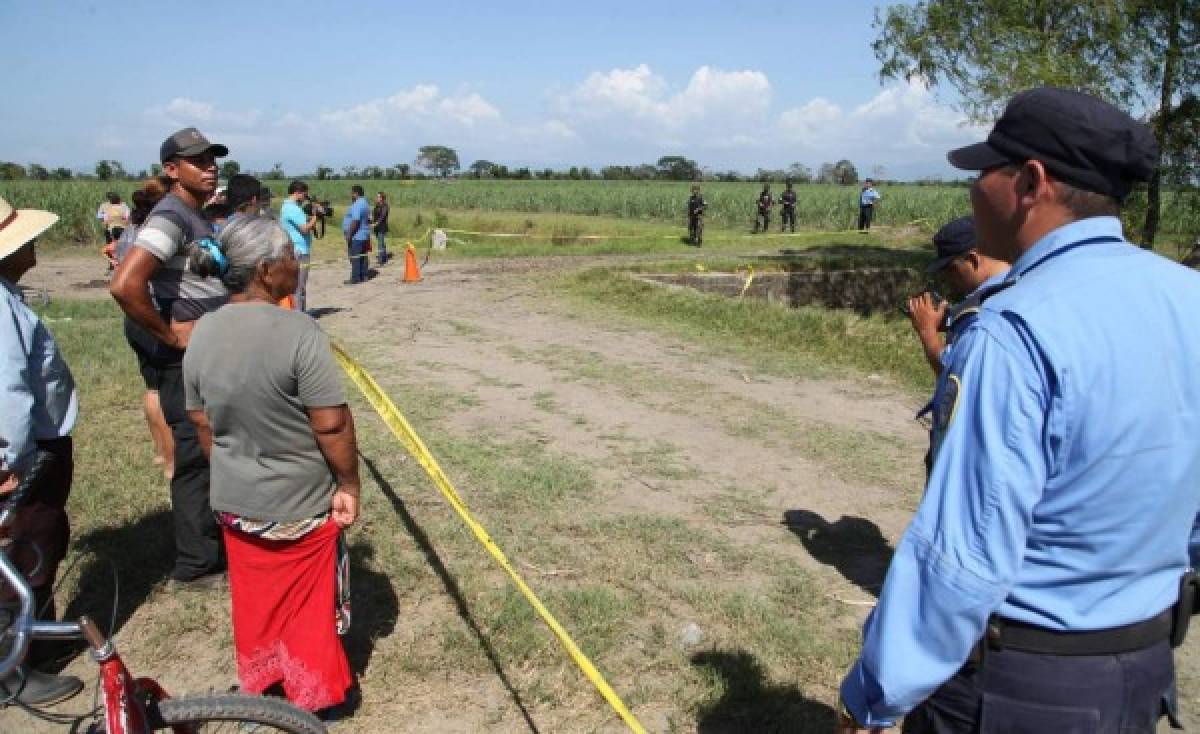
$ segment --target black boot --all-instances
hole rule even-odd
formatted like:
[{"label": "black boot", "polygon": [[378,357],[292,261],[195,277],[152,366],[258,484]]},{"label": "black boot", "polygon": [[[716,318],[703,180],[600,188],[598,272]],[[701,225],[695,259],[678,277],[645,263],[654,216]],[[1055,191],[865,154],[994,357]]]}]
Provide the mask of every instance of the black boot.
[{"label": "black boot", "polygon": [[61,676],[44,673],[21,666],[0,681],[0,699],[7,701],[14,700],[28,706],[37,706],[53,704],[71,698],[83,689],[83,683],[79,678],[72,676]]}]

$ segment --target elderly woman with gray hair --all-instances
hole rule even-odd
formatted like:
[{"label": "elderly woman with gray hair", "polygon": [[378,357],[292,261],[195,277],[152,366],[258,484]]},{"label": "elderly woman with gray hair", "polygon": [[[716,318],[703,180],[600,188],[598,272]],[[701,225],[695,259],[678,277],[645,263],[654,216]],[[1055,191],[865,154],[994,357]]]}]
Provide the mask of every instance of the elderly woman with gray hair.
[{"label": "elderly woman with gray hair", "polygon": [[298,266],[288,234],[271,218],[243,214],[228,222],[217,241],[201,240],[191,256],[191,268],[200,275],[220,277],[231,294],[228,304],[202,317],[194,329],[183,364],[187,409],[211,462],[211,504],[225,535],[238,674],[243,691],[260,693],[278,682],[295,705],[322,714],[343,703],[353,680],[338,635],[349,621],[345,589],[345,559],[339,534],[357,519],[359,483],[354,425],[327,338],[310,316],[275,305],[296,288]]}]

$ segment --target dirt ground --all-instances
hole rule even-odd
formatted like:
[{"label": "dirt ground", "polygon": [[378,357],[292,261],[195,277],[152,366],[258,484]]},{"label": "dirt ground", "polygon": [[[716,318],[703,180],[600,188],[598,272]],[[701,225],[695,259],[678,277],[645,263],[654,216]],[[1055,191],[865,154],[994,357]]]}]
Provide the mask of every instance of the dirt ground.
[{"label": "dirt ground", "polygon": [[[631,511],[682,519],[748,549],[770,546],[799,560],[845,605],[840,626],[858,624],[872,600],[857,581],[878,571],[879,558],[830,560],[818,547],[806,548],[784,522],[862,524],[892,547],[907,524],[919,490],[925,431],[913,418],[921,399],[875,376],[838,380],[758,374],[751,366],[656,333],[575,313],[538,285],[547,272],[590,262],[574,258],[560,261],[464,261],[429,264],[420,284],[400,284],[400,265],[389,266],[374,280],[356,287],[342,286],[342,265],[313,268],[308,307],[319,310],[321,326],[377,373],[422,371],[448,390],[469,392],[476,399],[455,414],[454,432],[520,435],[595,466],[596,484],[611,488],[607,501]],[[500,682],[489,676],[446,675],[400,697],[368,669],[362,677],[365,701],[359,716],[337,731],[529,731]],[[95,259],[56,258],[33,270],[25,285],[65,297],[104,297],[104,283]],[[232,678],[231,664],[200,650],[190,665],[161,677],[167,686],[185,690],[224,685]],[[743,483],[756,488],[756,516],[722,522],[706,507]],[[623,447],[629,444],[666,447],[671,461],[688,470],[647,478]],[[576,721],[539,721],[542,731],[621,731],[596,698],[592,715]],[[404,599],[400,590],[400,619],[391,633],[405,644],[415,644],[413,619],[442,612],[442,607]],[[798,453],[792,444],[763,438],[787,427],[819,427],[831,440]],[[672,712],[665,701],[637,712],[651,731],[665,731]],[[850,465],[866,446],[874,468],[857,471]],[[1185,693],[1191,690],[1194,663],[1183,662]],[[77,660],[69,669],[90,676],[89,661]],[[421,502],[438,502],[430,486]],[[138,612],[127,629],[139,635]],[[7,713],[0,715],[0,729],[9,729]],[[464,705],[462,685],[472,690]]]}]

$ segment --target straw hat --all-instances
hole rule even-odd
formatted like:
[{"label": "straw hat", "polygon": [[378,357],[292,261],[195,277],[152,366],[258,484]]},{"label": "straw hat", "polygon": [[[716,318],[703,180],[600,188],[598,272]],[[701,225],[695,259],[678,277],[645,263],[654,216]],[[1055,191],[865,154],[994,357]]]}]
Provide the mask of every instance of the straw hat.
[{"label": "straw hat", "polygon": [[0,196],[0,259],[6,258],[14,253],[24,245],[39,235],[59,220],[59,216],[51,212],[28,209],[16,210],[6,200]]}]

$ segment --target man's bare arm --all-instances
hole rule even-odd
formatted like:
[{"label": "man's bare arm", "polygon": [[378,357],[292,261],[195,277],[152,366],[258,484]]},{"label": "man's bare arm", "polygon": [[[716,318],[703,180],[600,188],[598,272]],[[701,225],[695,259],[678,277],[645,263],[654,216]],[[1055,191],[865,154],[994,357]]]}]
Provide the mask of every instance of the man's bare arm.
[{"label": "man's bare arm", "polygon": [[198,440],[201,446],[206,459],[211,459],[212,439],[211,427],[207,419],[206,413],[202,410],[189,410],[188,413],[189,418],[196,427]]},{"label": "man's bare arm", "polygon": [[166,345],[180,348],[184,346],[180,337],[172,331],[169,324],[162,319],[154,305],[149,292],[149,281],[162,263],[150,252],[139,247],[132,247],[116,272],[110,286],[110,293],[130,319],[141,326]]}]

